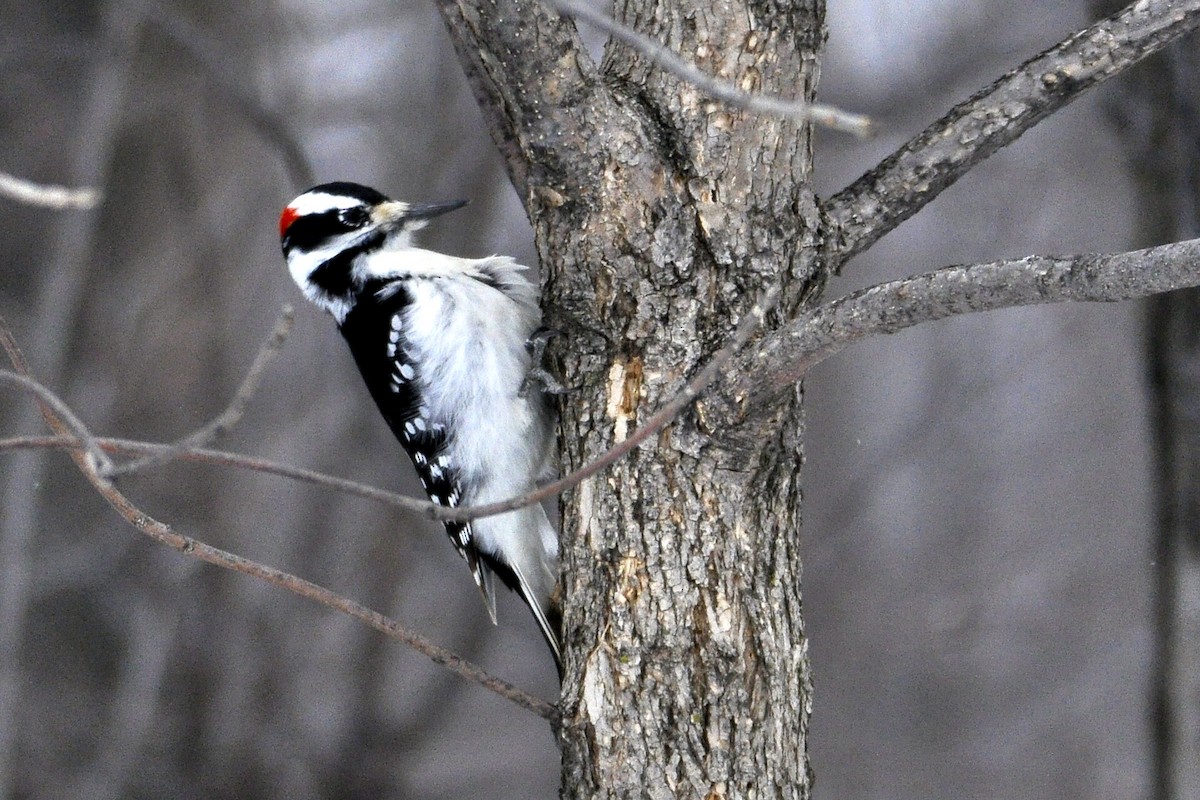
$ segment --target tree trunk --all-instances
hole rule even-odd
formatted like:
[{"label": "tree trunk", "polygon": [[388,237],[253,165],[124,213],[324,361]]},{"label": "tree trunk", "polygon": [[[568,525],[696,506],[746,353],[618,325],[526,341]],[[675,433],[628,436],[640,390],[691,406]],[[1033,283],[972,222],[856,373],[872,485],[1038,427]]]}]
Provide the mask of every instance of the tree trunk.
[{"label": "tree trunk", "polygon": [[[1200,291],[1191,288],[1155,297],[1148,302],[1146,329],[1157,477],[1156,496],[1158,527],[1155,538],[1155,649],[1150,704],[1154,751],[1153,788],[1154,800],[1178,800],[1200,796]],[[1193,42],[1183,42],[1145,63],[1118,92],[1111,106],[1129,152],[1143,210],[1140,237],[1145,244],[1200,236],[1200,62]],[[1097,13],[1110,13],[1122,4],[1111,0],[1094,0]]]},{"label": "tree trunk", "polygon": [[[766,286],[782,283],[784,308],[792,308],[819,283],[818,216],[811,188],[811,141],[808,126],[723,107],[619,44],[609,46],[601,66],[588,65],[570,26],[535,7],[516,2],[486,18],[466,3],[445,3],[442,9],[533,222],[544,274],[547,323],[565,334],[556,344],[567,384],[576,387],[562,406],[563,471],[578,467],[627,435],[719,347]],[[562,526],[566,672],[563,693],[563,797],[808,797],[811,783],[807,761],[810,677],[800,600],[800,476],[803,424],[800,392],[780,407],[733,430],[706,430],[702,409],[686,415],[627,458],[565,496]],[[748,90],[812,99],[824,35],[824,2],[618,3],[617,17],[721,78]]]},{"label": "tree trunk", "polygon": [[[695,416],[685,419],[607,474],[589,480],[567,499],[563,517],[564,585],[569,666],[564,691],[564,796],[736,797],[743,796],[808,797],[806,739],[810,686],[800,599],[799,511],[803,419],[799,395],[790,407],[741,436],[713,436]],[[616,442],[702,363],[770,281],[811,274],[800,243],[816,223],[808,180],[810,164],[808,130],[711,107],[694,91],[616,46],[607,55],[605,73],[615,81],[614,102],[638,120],[643,137],[607,151],[599,180],[580,196],[579,215],[539,214],[537,230],[542,263],[550,266],[551,323],[571,332],[563,349],[565,373],[581,387],[564,409],[565,467],[575,468]],[[706,11],[694,8],[640,10],[626,5],[626,20],[679,52],[695,54],[703,67],[743,83],[813,86],[818,35],[792,35],[821,29],[820,8],[764,15]]]},{"label": "tree trunk", "polygon": [[[1152,707],[1155,742],[1155,800],[1180,800],[1200,794],[1200,291],[1191,288],[1150,299],[1147,326],[1158,477],[1157,498],[1159,528],[1155,550],[1156,580],[1155,614],[1156,646]],[[1169,235],[1184,237],[1200,236],[1200,146],[1196,144],[1200,128],[1195,81],[1200,77],[1200,62],[1191,49],[1177,48],[1153,66],[1172,89],[1170,102],[1155,110],[1159,129],[1172,138],[1171,145],[1155,154],[1160,163],[1150,174],[1166,174],[1145,204],[1167,213],[1153,218],[1172,228]]]}]

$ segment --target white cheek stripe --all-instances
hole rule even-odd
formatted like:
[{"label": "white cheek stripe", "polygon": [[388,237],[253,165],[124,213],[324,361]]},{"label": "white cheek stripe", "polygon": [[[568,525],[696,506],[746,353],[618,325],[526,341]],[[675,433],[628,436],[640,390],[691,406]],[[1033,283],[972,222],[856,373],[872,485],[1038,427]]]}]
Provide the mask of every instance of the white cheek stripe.
[{"label": "white cheek stripe", "polygon": [[289,206],[300,216],[325,212],[334,209],[344,209],[362,205],[362,201],[348,196],[331,194],[323,192],[310,192],[296,198]]}]

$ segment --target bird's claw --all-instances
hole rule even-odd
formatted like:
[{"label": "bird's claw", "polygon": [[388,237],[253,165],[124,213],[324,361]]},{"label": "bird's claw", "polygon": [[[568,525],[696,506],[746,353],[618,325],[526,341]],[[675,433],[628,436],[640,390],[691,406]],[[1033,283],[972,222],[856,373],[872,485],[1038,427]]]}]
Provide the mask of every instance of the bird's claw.
[{"label": "bird's claw", "polygon": [[546,348],[549,341],[562,333],[555,329],[540,327],[530,335],[525,344],[526,349],[530,356],[530,365],[519,391],[519,396],[525,397],[530,389],[536,386],[543,394],[560,395],[570,392],[544,365]]}]

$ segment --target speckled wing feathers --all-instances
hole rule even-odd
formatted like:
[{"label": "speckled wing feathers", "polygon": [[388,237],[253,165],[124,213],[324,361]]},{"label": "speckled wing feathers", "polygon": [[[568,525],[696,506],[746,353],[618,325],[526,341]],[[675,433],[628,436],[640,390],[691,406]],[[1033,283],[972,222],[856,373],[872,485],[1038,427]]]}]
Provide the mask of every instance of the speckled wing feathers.
[{"label": "speckled wing feathers", "polygon": [[[447,454],[447,433],[444,423],[430,419],[421,397],[418,368],[407,349],[403,329],[403,314],[413,299],[400,280],[392,280],[368,287],[340,327],[373,398],[389,426],[408,454],[431,501],[454,508],[460,501],[462,493],[457,471]],[[470,523],[450,521],[444,525],[452,544],[467,563],[491,617],[495,623],[495,598],[488,561],[483,559],[474,542]]]}]

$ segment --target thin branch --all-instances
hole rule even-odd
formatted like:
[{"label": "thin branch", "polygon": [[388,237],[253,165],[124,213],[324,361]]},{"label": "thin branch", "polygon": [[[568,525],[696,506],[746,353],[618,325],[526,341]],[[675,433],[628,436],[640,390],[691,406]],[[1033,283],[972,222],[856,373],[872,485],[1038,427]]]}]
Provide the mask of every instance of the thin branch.
[{"label": "thin branch", "polygon": [[959,105],[845,189],[828,200],[824,208],[831,222],[832,262],[835,269],[902,223],[970,170],[974,166],[1095,85],[1118,74],[1200,25],[1200,0],[1139,0],[1110,18],[1082,30],[1025,63]]},{"label": "thin branch", "polygon": [[567,475],[526,494],[493,503],[449,509],[438,507],[434,518],[464,520],[493,515],[531,505],[566,491],[618,461],[670,423],[716,379],[731,360],[758,331],[766,315],[773,309],[779,298],[780,290],[777,285],[767,290],[741,320],[730,340],[675,394],[660,407],[626,438]]},{"label": "thin branch", "polygon": [[[124,439],[99,437],[97,442],[106,452],[141,455],[158,455],[170,453],[178,460],[233,467],[266,474],[271,474],[382,503],[432,519],[439,519],[436,515],[443,508],[428,501],[373,487],[357,482],[302,468],[289,466],[261,458],[205,448],[188,448],[180,450],[169,444],[150,443]],[[79,446],[73,441],[68,443],[40,444],[35,446]]]},{"label": "thin branch", "polygon": [[44,417],[48,412],[47,407],[57,413],[62,422],[83,444],[87,458],[91,460],[93,468],[102,469],[111,468],[112,462],[99,446],[86,425],[75,415],[64,401],[48,389],[29,377],[30,371],[22,353],[4,318],[0,315],[0,346],[6,353],[16,372],[0,369],[0,382],[7,382],[35,395],[40,409]]},{"label": "thin branch", "polygon": [[[95,444],[104,452],[129,456],[170,456],[170,460],[175,460],[229,467],[282,477],[388,505],[435,520],[443,508],[428,501],[377,488],[357,482],[256,457],[229,452],[196,447],[180,449],[175,445],[108,437],[94,437]],[[73,436],[18,436],[0,439],[0,450],[52,449],[75,450],[85,446],[82,440]]]},{"label": "thin branch", "polygon": [[[723,372],[727,377],[717,405],[733,406],[727,425],[733,426],[751,409],[760,408],[805,375],[811,367],[864,337],[893,333],[920,323],[965,313],[1034,304],[1073,301],[1117,301],[1200,284],[1200,239],[1132,252],[1100,256],[1036,257],[950,268],[865,289],[818,308],[812,315],[768,336],[759,347],[734,360],[778,300],[777,289],[769,289],[741,321],[730,341],[690,380],[627,438],[561,479],[522,496],[495,503],[453,509],[337,477],[228,452],[102,437],[94,439],[99,448],[111,452],[161,455],[167,452],[180,459],[236,467],[298,480],[386,504],[438,520],[465,520],[498,514],[532,504],[567,490],[616,462],[668,424]],[[0,440],[0,450],[44,447],[79,448],[82,440],[75,437],[23,437]]]},{"label": "thin branch", "polygon": [[267,339],[260,348],[241,384],[226,408],[207,424],[175,443],[170,450],[141,458],[112,468],[107,471],[101,470],[101,474],[110,478],[133,472],[174,459],[185,449],[202,447],[224,435],[240,421],[257,389],[263,374],[269,364],[282,347],[291,330],[294,320],[293,306],[285,305]]},{"label": "thin branch", "polygon": [[[617,461],[671,422],[723,372],[726,377],[720,395],[705,412],[713,420],[723,404],[729,416],[716,427],[734,426],[752,410],[766,407],[817,364],[856,341],[956,315],[1029,305],[1071,301],[1112,302],[1200,285],[1200,238],[1131,252],[1110,255],[1040,256],[948,268],[864,289],[817,308],[811,315],[767,336],[753,351],[736,358],[778,300],[778,287],[769,289],[741,320],[729,342],[717,352],[702,369],[628,437],[572,473],[533,492],[496,503],[451,509],[350,481],[247,456],[195,448],[178,451],[178,458],[239,467],[300,480],[423,514],[431,519],[470,519],[497,514],[535,503],[573,487]],[[64,434],[59,437],[24,437],[0,440],[0,450],[39,447],[80,448],[81,440]],[[102,449],[117,452],[161,453],[175,447],[99,437],[95,443]]]},{"label": "thin branch", "polygon": [[[153,458],[169,454],[175,458],[237,467],[307,482],[415,512],[434,520],[468,520],[495,515],[534,504],[571,488],[616,462],[670,423],[718,377],[731,360],[759,330],[766,315],[773,309],[779,298],[778,286],[764,292],[755,305],[745,314],[728,342],[675,394],[661,406],[624,440],[616,444],[576,470],[529,493],[493,503],[451,508],[305,469],[287,466],[263,459],[207,449],[147,443],[121,439],[101,438],[97,440],[100,447],[113,452],[149,453]],[[51,447],[67,447],[75,445],[71,440],[27,439],[0,440],[0,448]]]},{"label": "thin branch", "polygon": [[544,0],[547,4],[562,15],[586,22],[624,43],[666,71],[682,79],[713,99],[753,112],[791,117],[864,138],[874,134],[874,125],[867,116],[848,112],[829,105],[790,100],[779,97],[745,92],[730,84],[711,77],[661,44],[637,32],[595,9],[576,0]]},{"label": "thin branch", "polygon": [[[153,539],[207,563],[255,577],[353,617],[421,652],[436,663],[557,725],[559,713],[554,705],[523,691],[420,635],[408,630],[395,621],[352,600],[299,577],[228,552],[175,532],[170,526],[145,514],[96,469],[93,460],[83,448],[71,450],[71,456],[85,477],[102,497],[133,527]],[[31,384],[38,385],[28,372],[20,351],[4,323],[0,319],[0,334],[19,373],[0,372],[0,376],[14,374]],[[46,423],[58,437],[68,437],[75,433],[53,401],[42,401],[41,410]],[[75,417],[67,408],[67,415]]]},{"label": "thin branch", "polygon": [[58,210],[77,209],[89,209],[98,204],[103,196],[99,189],[89,187],[75,188],[53,185],[38,184],[18,177],[0,170],[0,195],[26,204]]},{"label": "thin branch", "polygon": [[207,563],[252,576],[355,618],[427,656],[432,661],[553,723],[557,722],[558,713],[555,706],[516,687],[401,625],[393,619],[312,582],[177,533],[167,525],[152,518],[139,510],[109,482],[94,471],[85,469],[85,475],[93,486],[126,521],[151,538]]},{"label": "thin branch", "polygon": [[948,268],[866,288],[821,306],[808,316],[768,336],[756,350],[740,359],[720,395],[735,408],[734,419],[771,406],[780,393],[788,390],[817,364],[856,341],[883,334],[892,334],[925,322],[963,314],[1030,305],[1064,302],[1112,302],[1200,285],[1200,238],[1131,252],[1109,255],[1040,256]]},{"label": "thin branch", "polygon": [[95,466],[103,469],[111,467],[111,460],[82,422],[58,396],[37,382],[22,375],[5,369],[0,369],[0,384],[6,383],[17,387],[35,396],[39,404],[49,408],[62,419],[65,428],[73,434]]}]

